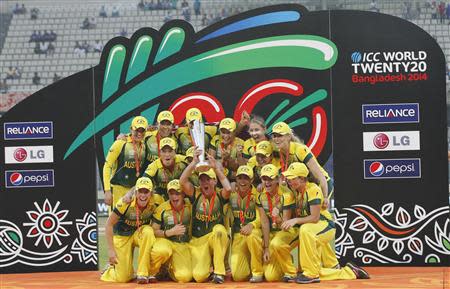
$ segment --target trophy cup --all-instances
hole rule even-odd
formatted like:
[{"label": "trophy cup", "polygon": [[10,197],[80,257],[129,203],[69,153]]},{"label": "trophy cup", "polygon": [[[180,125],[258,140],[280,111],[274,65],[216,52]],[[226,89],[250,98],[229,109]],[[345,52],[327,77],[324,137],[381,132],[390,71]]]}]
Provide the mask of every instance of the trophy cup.
[{"label": "trophy cup", "polygon": [[206,171],[210,168],[208,162],[205,161],[205,128],[204,123],[203,123],[198,120],[194,120],[192,128],[190,128],[190,133],[194,143],[202,152],[199,156],[199,162],[196,166],[196,170],[200,172],[205,171]]}]

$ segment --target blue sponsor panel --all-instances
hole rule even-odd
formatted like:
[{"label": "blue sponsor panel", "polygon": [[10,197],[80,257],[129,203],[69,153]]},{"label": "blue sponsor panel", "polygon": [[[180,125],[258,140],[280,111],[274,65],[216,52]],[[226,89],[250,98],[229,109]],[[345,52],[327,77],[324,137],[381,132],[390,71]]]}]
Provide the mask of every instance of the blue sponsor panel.
[{"label": "blue sponsor panel", "polygon": [[417,158],[412,158],[408,159],[370,159],[364,160],[364,179],[384,179],[407,178],[421,178],[421,160]]},{"label": "blue sponsor panel", "polygon": [[36,139],[53,139],[53,122],[49,121],[44,121],[42,122],[12,122],[4,123],[4,139],[7,140]]},{"label": "blue sponsor panel", "polygon": [[5,171],[5,180],[6,188],[13,188],[36,187],[54,187],[54,170],[15,170],[11,171]]},{"label": "blue sponsor panel", "polygon": [[363,124],[395,123],[419,123],[419,103],[403,103],[401,104],[366,104],[362,105],[362,120]]}]

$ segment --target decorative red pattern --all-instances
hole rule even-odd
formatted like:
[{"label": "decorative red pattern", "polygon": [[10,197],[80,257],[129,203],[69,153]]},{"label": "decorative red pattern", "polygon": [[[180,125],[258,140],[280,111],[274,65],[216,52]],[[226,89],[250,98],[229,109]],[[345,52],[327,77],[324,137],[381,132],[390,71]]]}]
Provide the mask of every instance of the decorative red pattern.
[{"label": "decorative red pattern", "polygon": [[401,231],[389,228],[384,225],[374,216],[369,212],[368,211],[361,208],[355,208],[356,210],[361,212],[365,214],[368,217],[383,231],[390,234],[398,236],[405,235],[406,235],[416,230],[416,228],[412,228],[408,230]]},{"label": "decorative red pattern", "polygon": [[196,92],[192,93],[186,94],[179,98],[170,106],[169,110],[173,113],[175,121],[177,125],[181,124],[185,117],[187,110],[193,107],[197,107],[201,111],[203,116],[208,123],[218,122],[226,117],[225,112],[219,100],[212,95],[202,92]]},{"label": "decorative red pattern", "polygon": [[[321,106],[317,106],[313,108],[312,115],[313,124],[312,133],[309,140],[308,139],[307,145],[315,156],[319,156],[325,144],[327,136],[327,118],[325,110]],[[320,127],[317,131],[318,122],[317,124],[317,117],[319,117],[321,121],[320,123]],[[313,146],[311,147],[313,141],[316,136],[318,134],[317,140]]]},{"label": "decorative red pattern", "polygon": [[[273,79],[258,84],[249,89],[241,98],[235,110],[233,118],[239,122],[243,111],[247,111],[247,113],[251,114],[256,104],[264,98],[269,95],[279,93],[283,93],[295,96],[300,96],[303,92],[303,87],[298,83],[290,80],[284,79]],[[286,85],[292,85],[296,87],[296,90],[282,85],[283,82]],[[266,89],[262,87],[267,86]]]}]

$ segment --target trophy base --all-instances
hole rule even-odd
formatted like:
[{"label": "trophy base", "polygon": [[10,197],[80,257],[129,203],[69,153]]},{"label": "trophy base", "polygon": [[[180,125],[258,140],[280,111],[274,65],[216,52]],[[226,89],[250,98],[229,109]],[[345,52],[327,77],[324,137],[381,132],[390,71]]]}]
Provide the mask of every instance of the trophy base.
[{"label": "trophy base", "polygon": [[210,168],[209,164],[206,162],[199,162],[196,166],[196,171],[200,172],[204,172],[209,170]]}]

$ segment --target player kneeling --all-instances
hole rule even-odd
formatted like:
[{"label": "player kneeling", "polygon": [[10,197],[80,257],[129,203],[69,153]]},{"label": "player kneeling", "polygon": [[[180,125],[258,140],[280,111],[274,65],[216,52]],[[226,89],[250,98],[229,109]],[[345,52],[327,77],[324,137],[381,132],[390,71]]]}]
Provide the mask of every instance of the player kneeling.
[{"label": "player kneeling", "polygon": [[162,265],[169,261],[168,266],[168,271],[171,278],[177,282],[190,282],[192,278],[192,273],[191,256],[189,246],[191,227],[191,204],[189,200],[182,191],[180,185],[179,180],[175,179],[168,183],[167,188],[169,200],[160,205],[156,210],[153,216],[154,221],[152,226],[155,232],[156,240],[151,252],[151,274],[150,281],[155,280],[154,276],[158,273]]},{"label": "player kneeling", "polygon": [[263,253],[262,240],[262,232],[260,226],[260,221],[259,212],[256,206],[256,201],[258,194],[256,188],[252,186],[253,176],[253,171],[249,166],[243,165],[238,168],[236,175],[236,183],[232,183],[232,191],[230,197],[230,203],[233,216],[232,234],[231,263],[230,261],[232,277],[234,281],[245,281],[250,279],[251,283],[263,282],[263,266],[262,257]]},{"label": "player kneeling", "polygon": [[335,237],[335,225],[331,215],[323,205],[324,198],[320,187],[314,183],[308,181],[309,170],[305,164],[298,162],[293,162],[283,174],[287,179],[289,185],[294,191],[296,203],[295,204],[295,215],[290,219],[283,222],[281,226],[282,230],[290,230],[295,226],[300,225],[299,234],[300,245],[299,252],[299,264],[303,272],[297,276],[296,282],[300,284],[315,283],[320,282],[320,280],[336,280],[369,279],[369,274],[364,270],[353,263],[349,263],[344,267],[339,269],[329,268],[323,268],[321,259],[329,259],[329,257],[319,255],[332,251],[330,250],[323,250]]},{"label": "player kneeling", "polygon": [[101,275],[101,280],[113,282],[127,282],[134,278],[133,259],[134,247],[139,247],[137,275],[137,283],[144,284],[148,282],[148,278],[150,271],[150,253],[155,241],[154,231],[149,225],[153,214],[156,208],[163,202],[162,198],[158,195],[153,194],[153,184],[149,178],[142,177],[137,180],[135,188],[135,195],[131,197],[131,202],[126,202],[124,197],[118,201],[107,221],[105,231],[108,248],[109,261],[110,265]]},{"label": "player kneeling", "polygon": [[[230,183],[223,173],[223,167],[212,156],[208,155],[209,171],[199,172],[199,187],[195,187],[189,182],[189,178],[192,174],[199,161],[198,157],[201,152],[200,150],[195,150],[194,159],[184,171],[180,178],[180,183],[184,192],[189,196],[193,198],[192,217],[192,239],[190,242],[193,270],[193,277],[196,282],[203,282],[207,280],[210,275],[211,259],[213,264],[214,273],[212,279],[212,283],[224,283],[225,269],[224,259],[228,244],[228,240],[227,231],[224,225],[224,217],[223,210],[224,204],[228,201],[231,189]],[[217,179],[222,185],[222,190],[217,187]]]}]

